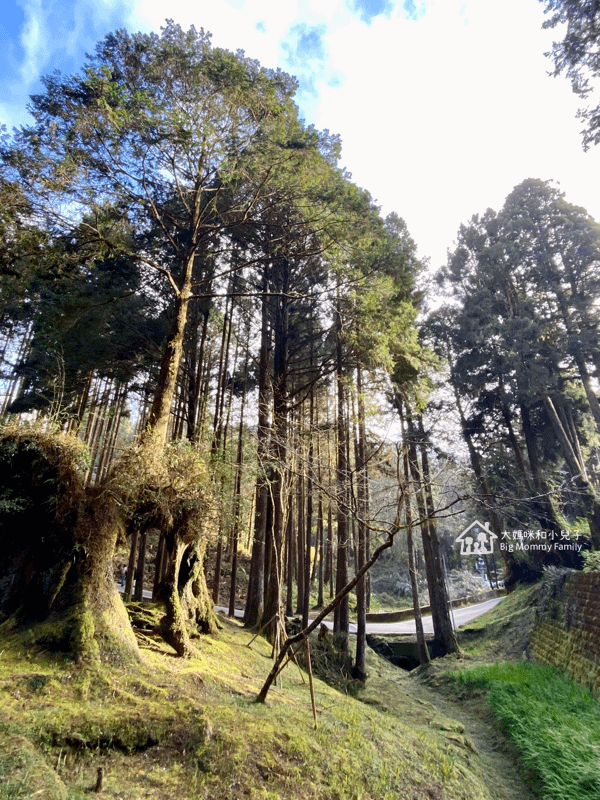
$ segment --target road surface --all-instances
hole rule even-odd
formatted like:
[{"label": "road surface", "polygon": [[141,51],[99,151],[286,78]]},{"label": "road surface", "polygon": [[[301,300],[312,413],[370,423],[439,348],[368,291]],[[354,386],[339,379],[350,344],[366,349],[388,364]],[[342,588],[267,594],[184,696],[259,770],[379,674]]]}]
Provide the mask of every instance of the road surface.
[{"label": "road surface", "polygon": [[[452,614],[453,620],[453,625],[455,629],[480,616],[495,607],[504,597],[498,597],[475,605],[454,609]],[[386,623],[376,623],[368,622],[366,626],[366,633],[385,635],[398,634],[417,635],[414,618],[400,622]],[[424,615],[422,618],[424,634],[433,634],[432,615]],[[228,608],[220,606],[215,606],[216,611],[227,614]],[[356,623],[350,623],[350,633],[355,634],[357,630]],[[236,618],[243,618],[243,610],[236,609],[235,614]],[[152,593],[144,590],[144,599],[151,599]],[[333,622],[328,619],[324,622],[329,628],[333,628]],[[122,586],[117,586],[122,593]]]},{"label": "road surface", "polygon": [[[499,597],[477,604],[453,610],[454,629],[494,608],[504,597]],[[365,631],[369,634],[378,634],[382,635],[401,634],[416,635],[416,628],[414,618],[400,622],[386,623],[367,623]],[[424,634],[433,634],[432,615],[422,616]],[[227,614],[228,608],[216,606],[214,610]],[[356,634],[357,627],[355,623],[350,623],[350,633]],[[328,628],[333,629],[333,622],[328,619],[324,621]],[[235,616],[242,617],[244,612],[236,609]]]},{"label": "road surface", "polygon": [[[452,614],[455,629],[483,614],[495,607],[498,603],[502,601],[503,597],[500,597],[470,606],[454,609]],[[416,635],[416,628],[414,618],[400,622],[388,623],[367,623],[366,629],[368,634],[412,634]],[[424,634],[433,634],[433,627],[431,614],[422,617]],[[351,622],[350,629],[350,633],[356,633],[356,625]]]}]

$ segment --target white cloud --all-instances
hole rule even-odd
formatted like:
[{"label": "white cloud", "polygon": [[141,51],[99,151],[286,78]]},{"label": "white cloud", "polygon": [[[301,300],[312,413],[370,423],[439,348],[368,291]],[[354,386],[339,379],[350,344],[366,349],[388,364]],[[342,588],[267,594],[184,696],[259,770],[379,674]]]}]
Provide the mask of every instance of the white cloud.
[{"label": "white cloud", "polygon": [[395,210],[405,218],[422,254],[432,256],[433,266],[441,264],[461,222],[490,206],[499,208],[514,185],[529,177],[559,180],[570,201],[587,206],[591,214],[600,218],[600,202],[591,173],[600,167],[600,152],[583,154],[576,114],[577,101],[566,82],[547,77],[552,64],[542,55],[551,45],[552,32],[541,31],[542,9],[537,0],[506,0],[502,5],[486,0],[435,0],[427,5],[427,13],[415,22],[406,20],[400,9],[388,20],[376,18],[368,29],[354,22],[331,32],[327,40],[331,68],[344,75],[343,89],[321,88],[320,101],[312,106],[311,121],[342,134],[344,162],[358,183],[371,191],[387,212]]},{"label": "white cloud", "polygon": [[46,27],[46,20],[41,0],[23,0],[22,5],[25,18],[25,23],[20,37],[25,56],[21,65],[20,74],[20,81],[26,85],[38,79],[41,71],[46,63],[51,51],[51,38]]}]

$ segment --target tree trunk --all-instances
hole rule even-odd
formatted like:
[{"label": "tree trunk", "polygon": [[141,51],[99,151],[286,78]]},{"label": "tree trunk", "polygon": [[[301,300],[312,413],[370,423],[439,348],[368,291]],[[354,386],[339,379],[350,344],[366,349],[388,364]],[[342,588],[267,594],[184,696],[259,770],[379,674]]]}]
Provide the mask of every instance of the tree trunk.
[{"label": "tree trunk", "polygon": [[248,370],[249,350],[247,347],[246,352],[244,370],[244,383],[240,413],[236,459],[232,528],[231,533],[231,576],[229,602],[229,616],[233,617],[235,612],[239,535],[241,507],[241,489],[243,466],[243,451],[244,417],[247,390],[246,389]]},{"label": "tree trunk", "polygon": [[272,388],[273,394],[273,464],[271,486],[273,517],[271,532],[270,563],[268,587],[262,624],[266,626],[266,635],[271,641],[276,642],[280,629],[279,624],[282,611],[283,545],[286,525],[287,499],[289,480],[287,465],[288,461],[288,353],[289,321],[289,264],[284,257],[277,262],[276,273],[279,291],[275,296],[274,347]]},{"label": "tree trunk", "polygon": [[125,602],[130,602],[132,599],[135,575],[135,570],[139,532],[137,528],[132,531],[130,538],[130,551],[125,581],[123,597]]},{"label": "tree trunk", "polygon": [[[367,549],[368,493],[368,478],[366,454],[366,434],[362,371],[360,364],[357,364],[356,377],[357,403],[358,413],[355,462],[357,477],[357,485],[358,535],[356,565],[357,571],[361,570],[368,558]],[[356,589],[357,607],[357,636],[355,662],[355,669],[360,676],[366,677],[365,651],[366,647],[366,616],[367,610],[366,585],[367,575],[357,583]]]},{"label": "tree trunk", "polygon": [[259,358],[258,391],[257,450],[257,462],[258,475],[256,480],[255,499],[254,533],[249,581],[244,620],[245,626],[252,627],[258,625],[264,613],[264,567],[269,495],[268,455],[270,435],[269,416],[269,365],[270,335],[268,321],[268,277],[265,271],[263,278],[263,292],[261,304],[261,340]]},{"label": "tree trunk", "polygon": [[214,614],[212,601],[204,577],[203,564],[207,539],[200,537],[188,527],[189,521],[184,510],[181,519],[175,521],[172,528],[166,535],[166,546],[169,556],[169,567],[165,578],[158,589],[158,598],[164,602],[166,614],[162,619],[160,625],[161,634],[167,643],[183,658],[192,654],[191,635],[198,632],[205,633],[214,633],[217,629],[216,618]]},{"label": "tree trunk", "polygon": [[407,410],[406,419],[407,423],[409,464],[413,481],[418,512],[420,521],[427,579],[434,632],[434,638],[438,654],[443,655],[454,652],[458,649],[450,619],[439,551],[435,529],[430,519],[431,511],[426,507],[430,498],[425,498],[425,476],[422,477],[417,454],[417,432],[414,425],[411,412]]},{"label": "tree trunk", "polygon": [[[486,505],[491,529],[497,537],[498,542],[502,541],[502,526],[495,508],[494,500],[491,495],[483,470],[480,457],[468,429],[462,404],[457,390],[453,386],[457,408],[459,413],[463,438],[467,446],[471,465],[479,492],[483,501]],[[502,555],[504,561],[507,591],[511,592],[511,584],[508,580],[512,574],[515,559],[513,554],[503,550]],[[522,472],[525,480],[525,469],[523,463]]]},{"label": "tree trunk", "polygon": [[153,400],[147,420],[147,431],[142,438],[142,442],[147,441],[149,437],[160,446],[166,444],[171,410],[174,398],[183,350],[183,344],[187,322],[187,317],[191,294],[191,286],[195,251],[189,254],[185,265],[181,286],[175,296],[175,306],[173,320],[161,362]]},{"label": "tree trunk", "polygon": [[534,432],[530,417],[529,409],[525,400],[521,400],[520,405],[522,424],[533,481],[534,487],[538,495],[533,506],[536,513],[542,529],[552,531],[556,534],[561,528],[550,495],[548,487],[543,477],[538,455]]},{"label": "tree trunk", "polygon": [[[302,611],[303,628],[308,624],[310,604],[311,574],[311,552],[313,517],[313,472],[314,446],[312,433],[314,421],[314,396],[311,389],[310,400],[309,423],[309,445],[307,463],[306,492],[305,540],[303,569],[304,571],[304,595]],[[302,534],[302,527],[299,529]]]},{"label": "tree trunk", "polygon": [[562,423],[551,398],[545,393],[543,400],[546,409],[560,445],[564,457],[575,483],[582,493],[582,502],[586,510],[592,539],[595,549],[600,548],[600,531],[599,527],[600,513],[600,504],[593,488],[589,482],[585,470],[585,466],[579,461],[570,439]]},{"label": "tree trunk", "polygon": [[411,480],[407,447],[403,447],[403,469],[404,485],[403,490],[405,494],[404,503],[407,537],[408,563],[414,613],[419,660],[421,664],[430,662],[430,656],[424,633],[420,605],[417,572],[415,561],[415,552],[412,528],[413,524],[410,493],[409,489]]},{"label": "tree trunk", "polygon": [[143,601],[144,579],[146,556],[147,532],[145,529],[139,536],[139,547],[137,565],[135,575],[136,584],[133,599],[134,601],[139,602]]},{"label": "tree trunk", "polygon": [[293,522],[293,499],[290,492],[288,499],[288,510],[286,532],[286,616],[293,616],[294,612],[293,593],[294,583],[296,551],[295,545],[297,540],[294,534],[292,520]]},{"label": "tree trunk", "polygon": [[[337,555],[336,578],[336,594],[340,593],[348,581],[349,500],[348,493],[349,472],[348,459],[348,438],[346,384],[346,375],[344,365],[344,356],[341,335],[342,325],[338,299],[336,310],[336,372],[337,394],[337,465],[336,469],[337,495],[336,521],[337,525]],[[348,650],[349,622],[349,603],[348,594],[345,594],[336,608],[334,615],[334,631],[341,634],[343,638],[342,649]]]},{"label": "tree trunk", "polygon": [[0,556],[0,621],[18,629],[25,626],[34,640],[42,642],[45,649],[61,651],[75,658],[95,662],[103,659],[119,665],[139,656],[137,644],[111,572],[107,567],[111,562],[120,526],[118,507],[105,487],[84,487],[79,475],[72,445],[65,438],[8,428],[0,439],[0,491],[10,498],[21,498],[22,503],[14,504],[0,517],[0,537],[4,544]]}]

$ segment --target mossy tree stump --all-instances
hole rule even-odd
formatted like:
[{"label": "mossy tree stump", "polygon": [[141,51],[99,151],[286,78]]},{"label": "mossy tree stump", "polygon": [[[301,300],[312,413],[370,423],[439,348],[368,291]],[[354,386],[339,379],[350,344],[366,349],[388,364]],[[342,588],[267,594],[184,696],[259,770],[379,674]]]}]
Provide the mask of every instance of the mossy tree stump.
[{"label": "mossy tree stump", "polygon": [[216,632],[217,624],[212,602],[205,580],[203,569],[206,541],[189,531],[180,528],[167,536],[167,547],[169,554],[169,567],[165,579],[159,587],[159,598],[164,602],[166,613],[160,624],[161,635],[175,650],[182,657],[191,655],[190,634],[195,631],[207,634]]},{"label": "mossy tree stump", "polygon": [[94,662],[100,659],[121,663],[139,656],[137,644],[125,609],[116,589],[110,566],[118,537],[122,527],[114,496],[104,487],[85,488],[83,481],[83,450],[76,438],[56,436],[23,428],[7,428],[0,437],[0,621],[6,629],[27,627],[32,630],[34,640],[45,647]]},{"label": "mossy tree stump", "polygon": [[128,526],[143,530],[149,526],[158,528],[164,536],[167,566],[165,575],[158,587],[156,599],[164,603],[166,613],[160,623],[160,632],[164,639],[181,656],[191,655],[191,637],[196,633],[214,633],[218,628],[203,569],[206,546],[216,527],[216,508],[206,461],[198,449],[186,442],[173,442],[164,446],[149,436],[142,439],[139,445],[131,448],[122,460],[116,464],[109,479],[122,500],[122,510]]},{"label": "mossy tree stump", "polygon": [[46,647],[92,661],[102,659],[120,664],[140,654],[125,608],[115,585],[111,564],[117,542],[129,526],[152,522],[159,525],[165,536],[170,568],[158,592],[167,612],[160,625],[163,638],[183,657],[191,652],[190,638],[195,632],[210,633],[218,628],[204,575],[203,559],[214,516],[214,505],[207,468],[201,454],[181,442],[153,450],[148,444],[132,447],[99,486],[84,486],[85,448],[75,437],[57,436],[26,428],[10,427],[0,433],[0,622],[5,628],[32,628],[35,640]]}]

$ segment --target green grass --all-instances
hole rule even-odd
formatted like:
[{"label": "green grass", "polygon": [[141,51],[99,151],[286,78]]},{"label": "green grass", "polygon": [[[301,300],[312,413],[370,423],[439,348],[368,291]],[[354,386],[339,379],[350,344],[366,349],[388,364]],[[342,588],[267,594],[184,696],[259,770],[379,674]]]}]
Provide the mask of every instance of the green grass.
[{"label": "green grass", "polygon": [[481,688],[487,691],[488,701],[502,728],[521,754],[523,762],[534,781],[540,783],[544,800],[597,800],[600,793],[598,766],[598,739],[599,717],[597,700],[583,688],[546,666],[521,662],[482,666],[449,674],[448,678],[468,687]]},{"label": "green grass", "polygon": [[[489,786],[489,775],[455,721],[430,724],[441,715],[404,691],[405,675],[371,651],[367,653],[368,682],[357,699],[314,677],[317,729],[313,718],[307,677],[291,662],[264,704],[254,702],[272,664],[270,644],[222,616],[220,632],[195,639],[193,657],[179,660],[153,631],[139,632],[142,660],[122,668],[105,664],[76,664],[30,644],[28,633],[0,633],[0,800],[82,800],[93,795],[98,766],[105,769],[103,796],[108,800],[237,800],[247,797],[257,800],[436,800],[500,800]],[[151,607],[145,607],[144,616],[153,614]]]}]

